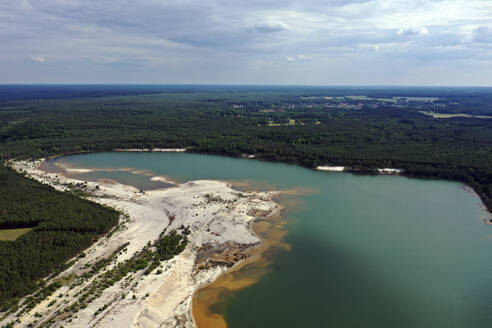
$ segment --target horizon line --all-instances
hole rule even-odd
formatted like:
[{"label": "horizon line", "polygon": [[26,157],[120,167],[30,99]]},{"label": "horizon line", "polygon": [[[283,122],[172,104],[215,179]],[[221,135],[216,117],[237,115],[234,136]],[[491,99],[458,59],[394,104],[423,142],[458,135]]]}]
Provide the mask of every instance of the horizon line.
[{"label": "horizon line", "polygon": [[0,83],[0,86],[91,86],[95,85],[106,86],[202,86],[249,87],[312,87],[316,88],[329,87],[342,87],[351,88],[355,87],[376,88],[396,88],[400,87],[421,88],[492,88],[492,85],[432,85],[424,84],[420,85],[414,84],[399,84],[389,85],[381,84],[375,85],[353,84],[343,84],[339,85],[333,84],[328,84],[324,85],[320,84],[246,84],[238,84],[232,83],[228,84],[220,83],[118,83],[92,82],[90,83]]}]

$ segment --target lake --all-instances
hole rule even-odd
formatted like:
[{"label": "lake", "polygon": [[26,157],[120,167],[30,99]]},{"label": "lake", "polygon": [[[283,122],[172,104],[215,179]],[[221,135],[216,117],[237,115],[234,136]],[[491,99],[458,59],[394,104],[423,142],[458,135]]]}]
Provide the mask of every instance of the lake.
[{"label": "lake", "polygon": [[224,317],[229,327],[392,327],[492,327],[492,226],[483,225],[482,218],[487,214],[480,206],[480,199],[461,184],[447,181],[410,179],[396,176],[364,176],[345,173],[320,172],[287,164],[186,153],[131,153],[110,152],[66,156],[49,161],[79,168],[96,168],[100,171],[74,175],[81,179],[109,178],[144,189],[163,187],[149,178],[154,175],[165,175],[182,182],[199,179],[231,180],[253,188],[301,191],[279,200],[287,205],[282,214],[285,232],[284,242],[289,245],[288,249],[280,248],[268,253],[269,265],[253,275],[259,277],[256,283],[235,292],[223,292],[211,309]]}]

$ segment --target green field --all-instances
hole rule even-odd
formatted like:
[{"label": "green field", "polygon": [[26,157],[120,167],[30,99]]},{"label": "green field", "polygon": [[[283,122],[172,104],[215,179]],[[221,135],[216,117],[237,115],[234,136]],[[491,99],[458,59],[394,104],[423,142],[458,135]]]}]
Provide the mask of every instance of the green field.
[{"label": "green field", "polygon": [[34,228],[20,228],[18,229],[8,229],[0,230],[0,241],[11,241],[15,240],[20,236],[32,230]]},{"label": "green field", "polygon": [[492,119],[492,116],[479,115],[475,115],[460,113],[439,113],[427,111],[421,111],[419,112],[423,114],[435,118],[444,118],[442,119],[451,118],[469,118],[488,119]]},{"label": "green field", "polygon": [[431,97],[394,97],[397,99],[405,99],[408,101],[426,102],[433,102],[438,100],[441,98]]},{"label": "green field", "polygon": [[396,103],[400,100],[404,99],[408,101],[421,102],[433,102],[438,100],[441,98],[433,97],[404,97],[400,96],[390,97],[370,97],[363,95],[352,95],[343,97],[351,100],[368,101],[375,101],[392,103]]},{"label": "green field", "polygon": [[345,98],[347,98],[351,100],[370,101],[376,101],[385,102],[396,103],[398,99],[394,98],[386,98],[370,97],[362,95],[355,95],[351,96],[345,96]]}]

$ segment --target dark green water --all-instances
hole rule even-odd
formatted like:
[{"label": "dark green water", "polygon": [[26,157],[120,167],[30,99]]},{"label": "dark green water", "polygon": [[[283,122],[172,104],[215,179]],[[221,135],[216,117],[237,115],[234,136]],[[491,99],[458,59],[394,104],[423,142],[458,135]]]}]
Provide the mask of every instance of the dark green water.
[{"label": "dark green water", "polygon": [[[482,224],[481,219],[485,214],[479,205],[479,198],[465,190],[461,184],[443,181],[419,180],[388,176],[358,176],[349,174],[318,172],[291,165],[184,153],[96,153],[63,157],[56,160],[81,168],[116,168],[131,167],[177,178],[182,181],[197,179],[247,180],[270,184],[280,189],[296,187],[315,188],[317,192],[300,197],[303,205],[288,213],[286,242],[292,245],[292,251],[277,254],[273,263],[259,282],[224,299],[217,307],[224,310],[229,327],[403,327],[492,327],[492,227]],[[92,172],[89,177],[108,177],[125,180],[145,189],[150,178],[125,172],[111,175],[106,172]],[[81,178],[90,178],[82,173]]]}]

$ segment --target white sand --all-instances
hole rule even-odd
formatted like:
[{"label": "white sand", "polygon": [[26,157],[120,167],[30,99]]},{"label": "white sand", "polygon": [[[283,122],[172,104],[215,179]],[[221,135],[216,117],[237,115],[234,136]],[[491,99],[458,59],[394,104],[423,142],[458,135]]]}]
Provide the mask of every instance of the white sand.
[{"label": "white sand", "polygon": [[[319,166],[315,168],[317,169],[315,170],[324,171],[337,172],[341,172],[345,171],[346,168],[343,166]],[[400,174],[404,171],[402,169],[390,168],[381,168],[376,171],[380,174],[393,174],[395,175]]]},{"label": "white sand", "polygon": [[[56,320],[52,327],[194,327],[191,311],[191,300],[194,293],[199,287],[216,279],[218,275],[226,270],[226,266],[216,266],[205,270],[197,271],[195,265],[198,250],[203,245],[218,247],[227,242],[253,246],[260,241],[250,229],[250,224],[255,218],[248,213],[263,211],[272,215],[281,209],[272,199],[276,192],[240,192],[233,190],[227,182],[199,180],[185,183],[171,188],[141,192],[133,187],[108,181],[88,182],[88,190],[91,194],[89,199],[121,210],[129,216],[126,227],[108,237],[104,237],[86,251],[86,257],[82,258],[58,277],[66,277],[73,273],[78,275],[89,270],[92,263],[111,254],[128,241],[127,252],[122,252],[116,257],[116,261],[120,262],[130,258],[150,241],[154,241],[167,226],[168,231],[176,229],[183,225],[191,228],[190,243],[182,253],[170,260],[162,262],[163,273],[158,275],[154,272],[148,275],[139,272],[131,276],[129,286],[122,286],[123,280],[103,291],[101,296],[74,315],[70,322],[57,317],[54,313],[79,300],[74,294],[90,286],[92,278],[71,290],[64,286],[29,312],[19,316],[23,325],[36,322],[35,326],[55,316]],[[60,190],[67,190],[63,183],[76,183],[81,182],[53,173],[46,173],[38,169],[39,161],[34,163],[30,162],[13,162],[13,167],[20,171],[26,171],[32,178],[51,185]],[[0,326],[16,319],[15,315],[10,315],[0,322]],[[95,311],[107,304],[107,308],[96,316]],[[64,298],[57,298],[60,293],[64,294]],[[48,306],[55,299],[56,305]],[[42,316],[35,318],[35,312]],[[138,287],[133,286],[138,280]]]},{"label": "white sand", "polygon": [[342,172],[346,169],[345,168],[344,166],[319,166],[315,169],[322,171],[340,172]]},{"label": "white sand", "polygon": [[185,148],[156,148],[148,149],[150,148],[146,148],[142,149],[115,149],[112,151],[121,152],[186,152],[187,149]]},{"label": "white sand", "polygon": [[167,176],[154,176],[150,178],[150,181],[157,181],[171,184],[175,184],[176,186],[176,183]]},{"label": "white sand", "polygon": [[390,168],[380,168],[376,170],[379,172],[377,173],[382,174],[397,175],[402,173],[403,171],[402,169]]}]

